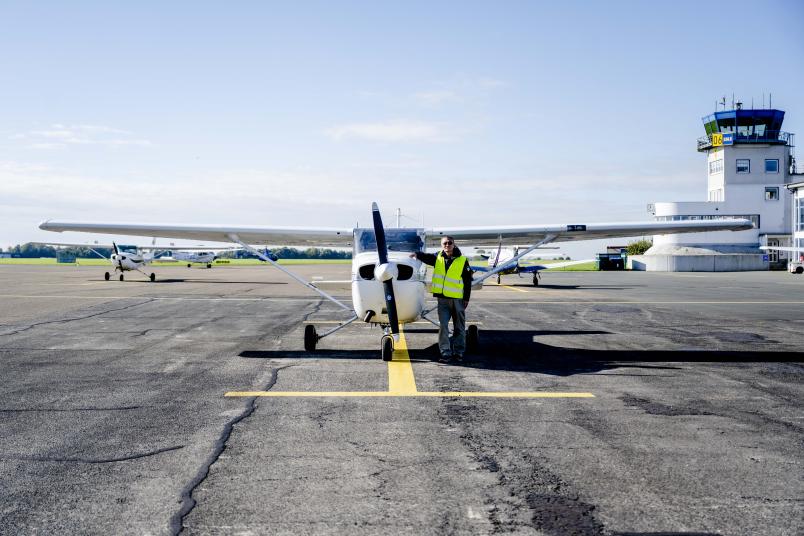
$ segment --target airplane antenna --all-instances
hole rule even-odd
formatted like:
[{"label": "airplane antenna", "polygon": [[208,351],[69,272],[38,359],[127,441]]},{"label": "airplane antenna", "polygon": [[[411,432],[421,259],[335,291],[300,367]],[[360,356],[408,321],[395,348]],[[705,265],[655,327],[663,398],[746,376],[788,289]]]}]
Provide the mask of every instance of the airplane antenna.
[{"label": "airplane antenna", "polygon": [[769,108],[773,109],[772,108],[772,93],[769,93]]}]

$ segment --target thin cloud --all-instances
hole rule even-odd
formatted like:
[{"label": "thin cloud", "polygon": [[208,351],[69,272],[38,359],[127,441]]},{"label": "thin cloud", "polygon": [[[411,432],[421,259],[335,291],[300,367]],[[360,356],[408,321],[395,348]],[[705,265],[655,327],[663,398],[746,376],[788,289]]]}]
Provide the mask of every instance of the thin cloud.
[{"label": "thin cloud", "polygon": [[341,125],[328,129],[324,132],[333,140],[340,141],[351,139],[358,139],[381,142],[444,142],[452,139],[443,123],[408,120],[395,120],[386,122],[366,123],[356,123]]},{"label": "thin cloud", "polygon": [[35,130],[25,133],[14,134],[9,138],[15,140],[24,140],[28,142],[28,148],[37,149],[51,149],[79,145],[122,146],[149,146],[153,144],[148,140],[133,138],[131,132],[115,128],[99,125],[66,125],[57,123],[50,125],[48,129]]},{"label": "thin cloud", "polygon": [[427,105],[433,106],[460,100],[459,96],[456,92],[449,90],[433,90],[431,91],[424,91],[415,93],[414,98],[418,101]]}]

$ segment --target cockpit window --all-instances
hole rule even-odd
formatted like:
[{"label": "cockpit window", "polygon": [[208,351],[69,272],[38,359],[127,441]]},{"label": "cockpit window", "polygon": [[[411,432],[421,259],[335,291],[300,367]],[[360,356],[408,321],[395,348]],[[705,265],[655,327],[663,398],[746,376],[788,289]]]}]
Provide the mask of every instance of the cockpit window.
[{"label": "cockpit window", "polygon": [[[420,251],[424,249],[424,242],[418,230],[414,229],[395,229],[385,229],[387,247],[389,251],[408,252]],[[375,235],[373,229],[355,229],[355,243],[356,253],[371,252],[376,252],[377,245]]]},{"label": "cockpit window", "polygon": [[138,253],[137,246],[135,245],[117,245],[118,251],[121,253],[137,254]]}]

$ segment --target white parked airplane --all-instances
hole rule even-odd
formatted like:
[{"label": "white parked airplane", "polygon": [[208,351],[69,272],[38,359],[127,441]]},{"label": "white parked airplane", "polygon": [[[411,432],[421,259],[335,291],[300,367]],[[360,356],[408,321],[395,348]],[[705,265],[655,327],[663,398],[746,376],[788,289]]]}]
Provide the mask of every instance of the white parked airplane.
[{"label": "white parked airplane", "polygon": [[[352,318],[319,335],[312,324],[305,327],[304,344],[306,351],[314,351],[318,341],[358,319],[368,323],[382,326],[381,353],[383,360],[391,360],[395,341],[399,341],[399,325],[422,318],[427,319],[425,265],[408,254],[424,249],[428,238],[437,240],[448,234],[460,244],[480,246],[532,243],[510,260],[516,262],[535,249],[548,243],[632,236],[730,230],[737,231],[753,228],[749,220],[705,220],[631,223],[497,226],[479,227],[408,228],[384,228],[377,204],[372,203],[373,228],[339,228],[142,224],[45,221],[40,225],[40,229],[59,232],[68,231],[170,238],[235,243],[286,273],[302,284],[350,313]],[[343,303],[279,264],[253,247],[249,243],[319,246],[353,246],[351,282],[352,306]],[[486,279],[502,271],[506,266],[499,266],[474,280],[473,285],[479,285]],[[469,343],[478,336],[475,327],[468,331]]]},{"label": "white parked airplane", "polygon": [[[148,274],[141,269],[155,260],[152,252],[141,252],[141,247],[134,245],[117,245],[114,241],[110,244],[99,244],[96,242],[91,244],[47,242],[32,242],[36,244],[49,246],[66,247],[78,247],[88,249],[100,257],[110,262],[113,268],[113,272],[116,276],[119,271],[119,280],[124,281],[124,272],[129,271],[138,271],[147,277],[151,282],[155,281],[156,277],[154,273]],[[108,257],[99,252],[98,249],[112,249],[112,254]],[[104,273],[105,280],[109,281],[113,273],[107,272]]]},{"label": "white parked airplane", "polygon": [[218,257],[216,251],[194,251],[168,250],[165,255],[160,256],[156,259],[162,262],[183,262],[187,263],[187,267],[191,268],[193,264],[205,264],[207,268],[211,268],[213,263]]}]

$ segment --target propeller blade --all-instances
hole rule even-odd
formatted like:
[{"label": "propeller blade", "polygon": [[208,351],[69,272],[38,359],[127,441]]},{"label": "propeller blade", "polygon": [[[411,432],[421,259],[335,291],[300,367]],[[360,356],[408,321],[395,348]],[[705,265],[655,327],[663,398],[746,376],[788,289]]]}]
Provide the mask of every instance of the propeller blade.
[{"label": "propeller blade", "polygon": [[119,255],[119,252],[115,242],[113,242],[113,247],[114,253]]},{"label": "propeller blade", "polygon": [[399,324],[392,280],[389,279],[383,283],[386,306],[389,322],[392,334],[397,335],[399,334]]},{"label": "propeller blade", "polygon": [[373,201],[372,206],[372,212],[375,235],[380,264],[385,264],[388,262],[387,247],[384,229],[379,209],[377,203]]},{"label": "propeller blade", "polygon": [[[388,263],[387,243],[380,213],[377,203],[373,201],[372,206],[372,212],[379,264],[384,265]],[[393,286],[393,278],[383,281],[384,295],[391,333],[394,335],[399,335],[399,327],[397,310]]]}]

